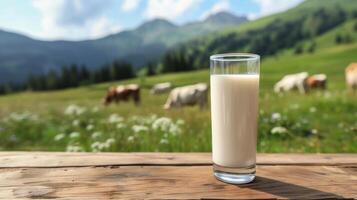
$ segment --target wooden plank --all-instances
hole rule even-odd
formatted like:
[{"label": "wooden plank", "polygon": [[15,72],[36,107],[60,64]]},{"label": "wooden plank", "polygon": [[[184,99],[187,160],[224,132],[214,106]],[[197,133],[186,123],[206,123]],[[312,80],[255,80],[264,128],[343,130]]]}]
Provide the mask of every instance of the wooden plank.
[{"label": "wooden plank", "polygon": [[229,185],[216,180],[212,175],[212,168],[208,166],[131,166],[109,167],[86,167],[52,168],[28,168],[0,169],[0,197],[7,199],[18,198],[27,199],[44,198],[73,199],[144,199],[192,199],[207,198],[245,199],[252,198],[256,199],[269,198],[291,198],[295,199],[316,198],[357,198],[357,167],[327,166],[272,166],[264,165],[258,167],[257,172],[258,178],[253,183],[242,186]]},{"label": "wooden plank", "polygon": [[[0,152],[0,168],[25,167],[64,167],[87,166],[95,166],[146,165],[211,165],[211,153],[86,153],[32,152]],[[273,165],[277,164],[282,165],[350,165],[357,164],[357,154],[258,154],[257,159],[257,163],[261,165]]]}]

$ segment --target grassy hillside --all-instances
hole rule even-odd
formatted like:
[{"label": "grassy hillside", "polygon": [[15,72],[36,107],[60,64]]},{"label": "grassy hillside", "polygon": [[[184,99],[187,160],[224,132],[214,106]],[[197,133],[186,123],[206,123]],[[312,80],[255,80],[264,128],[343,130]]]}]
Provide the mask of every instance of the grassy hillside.
[{"label": "grassy hillside", "polygon": [[[167,98],[167,94],[154,96],[149,93],[149,89],[153,84],[166,81],[170,81],[176,86],[202,82],[209,82],[209,70],[202,70],[193,72],[177,73],[150,77],[143,80],[136,79],[119,82],[108,83],[55,92],[22,93],[4,96],[0,97],[0,126],[1,138],[0,145],[2,150],[25,150],[94,151],[210,151],[210,109],[200,111],[198,107],[190,107],[166,111],[161,108]],[[357,152],[356,140],[357,96],[349,93],[345,90],[344,75],[344,69],[348,63],[356,61],[357,45],[343,45],[322,49],[312,54],[304,54],[296,56],[287,52],[277,56],[264,59],[261,68],[259,129],[258,151],[265,152]],[[328,77],[328,90],[324,92],[320,91],[315,91],[307,95],[301,95],[294,92],[282,95],[272,93],[273,84],[283,76],[288,73],[298,72],[303,70],[312,73],[326,73]],[[132,102],[106,107],[102,107],[101,100],[109,86],[127,83],[141,83],[143,88],[142,95],[143,102],[139,107],[135,107]],[[273,131],[274,127],[284,127],[279,131]],[[158,124],[164,129],[157,128]],[[67,112],[75,110],[72,114]]]},{"label": "grassy hillside", "polygon": [[266,17],[244,24],[240,27],[228,29],[227,30],[190,41],[168,51],[162,59],[163,71],[178,71],[190,69],[196,69],[205,68],[209,65],[207,57],[213,54],[225,52],[253,52],[265,56],[278,56],[287,52],[298,54],[305,53],[312,53],[328,47],[344,44],[356,43],[357,38],[357,5],[354,0],[344,0],[340,1],[332,0],[309,0],[285,12]]}]

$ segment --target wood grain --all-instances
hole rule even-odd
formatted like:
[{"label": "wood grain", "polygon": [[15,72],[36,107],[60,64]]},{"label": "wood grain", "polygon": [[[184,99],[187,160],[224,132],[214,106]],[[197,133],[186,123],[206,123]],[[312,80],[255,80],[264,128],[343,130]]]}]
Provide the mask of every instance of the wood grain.
[{"label": "wood grain", "polygon": [[253,183],[242,186],[229,185],[216,180],[212,175],[211,154],[205,153],[62,153],[40,152],[0,152],[0,199],[144,199],[250,199],[284,199],[291,198],[296,199],[357,198],[357,158],[355,154],[258,154],[257,178]]},{"label": "wood grain", "polygon": [[312,198],[357,198],[357,172],[356,167],[326,166],[291,166],[259,166],[257,170],[258,177],[253,183],[242,186],[229,185],[216,180],[212,175],[212,168],[208,166],[132,166],[110,167],[79,167],[57,168],[30,168],[0,169],[0,198],[9,199],[13,198],[34,199],[41,198],[76,199],[141,199],[145,198],[152,199],[214,199],[218,198],[231,199],[245,199],[252,198],[257,199],[270,198],[293,198],[297,199]]},{"label": "wood grain", "polygon": [[[181,165],[185,166],[196,165],[211,165],[211,153],[127,153],[70,153],[48,152],[0,152],[0,168],[29,167],[72,167],[95,166],[114,166],[137,165]],[[357,164],[357,154],[257,154],[257,163],[260,165],[352,165]]]}]

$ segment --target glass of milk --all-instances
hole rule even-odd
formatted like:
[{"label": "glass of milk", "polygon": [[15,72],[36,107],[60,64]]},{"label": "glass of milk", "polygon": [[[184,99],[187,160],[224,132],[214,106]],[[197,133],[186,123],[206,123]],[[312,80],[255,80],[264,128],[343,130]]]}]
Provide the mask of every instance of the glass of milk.
[{"label": "glass of milk", "polygon": [[213,166],[214,174],[216,178],[224,182],[235,184],[242,184],[251,182],[255,179],[256,159],[257,123],[258,113],[259,72],[260,64],[260,59],[259,55],[243,53],[229,53],[227,54],[218,54],[210,57],[210,68],[211,108],[212,130],[212,144]]}]

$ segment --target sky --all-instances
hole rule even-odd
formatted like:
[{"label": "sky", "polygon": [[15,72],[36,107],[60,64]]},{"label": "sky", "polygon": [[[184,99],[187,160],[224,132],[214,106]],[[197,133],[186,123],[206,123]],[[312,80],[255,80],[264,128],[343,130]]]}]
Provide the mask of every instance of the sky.
[{"label": "sky", "polygon": [[244,15],[253,20],[271,14],[286,10],[300,3],[303,0],[0,0],[0,29],[3,30],[24,34],[33,38],[44,40],[74,40],[95,39],[124,30],[132,29],[138,26],[143,22],[157,18],[163,18],[179,25],[194,21],[201,20],[210,15],[222,11],[228,11],[237,15]]}]

